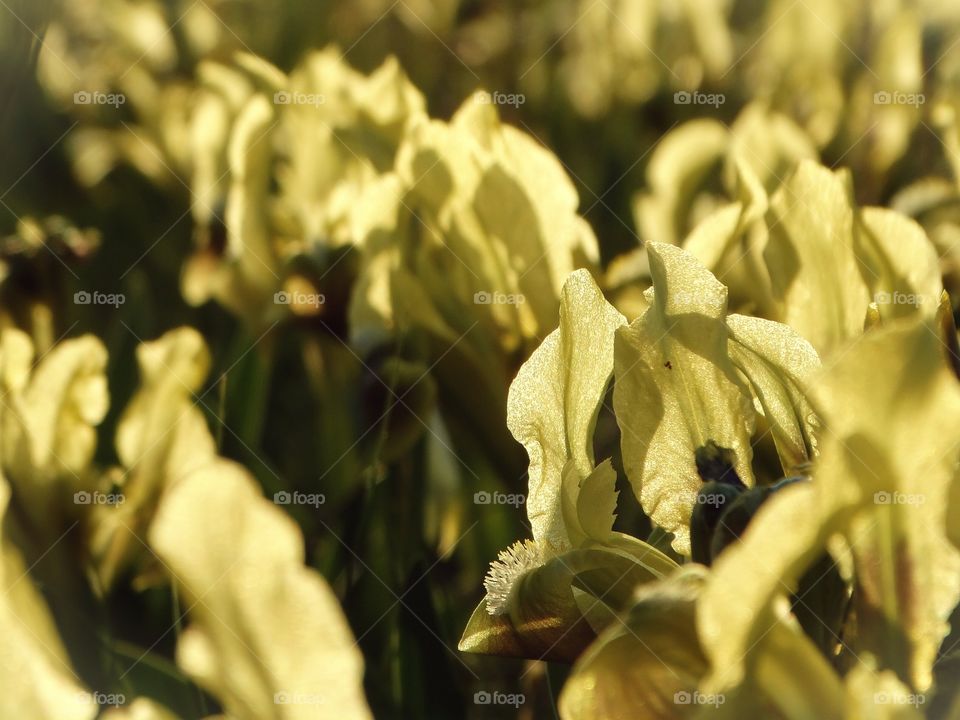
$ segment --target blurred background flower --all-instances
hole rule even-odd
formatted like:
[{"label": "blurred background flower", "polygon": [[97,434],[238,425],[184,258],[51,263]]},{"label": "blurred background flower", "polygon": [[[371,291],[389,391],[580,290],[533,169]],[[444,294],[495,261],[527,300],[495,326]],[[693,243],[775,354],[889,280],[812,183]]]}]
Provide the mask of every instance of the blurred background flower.
[{"label": "blurred background flower", "polygon": [[[899,292],[931,299],[928,304],[877,303],[867,324],[918,316],[950,326],[941,291],[960,298],[960,7],[950,0],[681,0],[396,0],[6,0],[0,4],[0,450],[5,600],[0,620],[25,646],[5,667],[11,679],[28,667],[42,690],[6,694],[8,716],[93,718],[107,695],[128,701],[106,717],[426,717],[553,716],[569,667],[459,653],[459,641],[477,607],[489,562],[518,539],[541,534],[527,507],[528,459],[507,426],[509,387],[561,318],[564,282],[578,269],[629,323],[651,311],[651,285],[674,288],[657,265],[663,246],[680,246],[711,280],[711,332],[735,341],[701,352],[736,381],[722,385],[745,410],[736,442],[765,434],[776,414],[762,398],[788,373],[784,397],[802,409],[757,446],[757,482],[776,479],[815,453],[800,377],[864,328],[864,302]],[[611,392],[602,381],[591,415],[589,466],[550,475],[575,510],[617,495],[614,531],[645,541],[663,570],[682,558],[630,489]],[[630,628],[656,628],[666,607],[686,640],[697,596],[726,587],[693,574],[636,596],[591,574],[602,547],[577,570],[596,596],[613,587]],[[576,718],[603,695],[591,679],[636,649],[624,631],[578,606],[583,637],[600,639],[579,661],[559,711]],[[685,693],[706,675],[711,651],[693,639],[677,652],[686,669],[669,687]],[[757,326],[736,313],[759,316],[805,364],[802,373],[751,333]],[[906,680],[857,672],[835,688],[859,698]],[[606,339],[577,346],[565,360],[595,359]],[[281,700],[318,698],[317,685],[337,686],[335,705]],[[553,565],[555,586],[574,597],[572,574]],[[483,692],[525,699],[488,707]],[[556,419],[534,400],[549,438]],[[66,695],[81,697],[70,711],[57,710]],[[25,607],[28,634],[15,624]]]}]

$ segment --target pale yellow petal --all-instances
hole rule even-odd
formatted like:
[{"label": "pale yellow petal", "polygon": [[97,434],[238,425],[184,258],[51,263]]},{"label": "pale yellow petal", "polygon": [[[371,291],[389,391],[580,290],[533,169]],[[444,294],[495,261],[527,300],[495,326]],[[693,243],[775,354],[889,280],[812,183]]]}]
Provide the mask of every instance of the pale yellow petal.
[{"label": "pale yellow petal", "polygon": [[795,590],[799,577],[826,549],[831,536],[842,534],[851,548],[856,569],[857,651],[872,652],[922,691],[930,685],[932,664],[947,629],[946,620],[960,597],[960,556],[946,538],[947,487],[954,476],[960,438],[960,388],[947,363],[935,321],[914,319],[885,324],[872,330],[850,346],[816,384],[816,403],[825,424],[812,483],[791,485],[777,492],[758,512],[741,541],[719,556],[699,610],[700,628],[714,668],[714,682],[735,684],[742,677],[749,648],[762,636],[775,600]]},{"label": "pale yellow petal", "polygon": [[695,465],[695,451],[711,441],[736,453],[735,469],[744,483],[753,484],[751,438],[754,411],[727,353],[728,334],[725,322],[727,290],[686,252],[669,245],[649,244],[653,283],[653,303],[645,315],[617,333],[614,405],[621,433],[624,469],[645,510],[655,523],[675,535],[674,548],[689,555],[689,522],[694,502],[702,482]]},{"label": "pale yellow petal", "polygon": [[[91,695],[86,692],[70,664],[69,658],[59,638],[54,621],[43,598],[33,583],[18,550],[0,530],[0,573],[0,670],[0,716],[7,718],[30,718],[34,720],[92,720],[97,714],[98,708]],[[10,485],[0,476],[0,519],[6,513],[10,497]]]},{"label": "pale yellow petal", "polygon": [[795,467],[813,459],[816,442],[815,433],[817,422],[814,409],[808,397],[809,384],[820,369],[820,360],[812,346],[796,332],[786,325],[758,318],[731,314],[726,321],[731,336],[728,348],[732,362],[746,377],[771,429],[785,475],[791,473]]},{"label": "pale yellow petal", "polygon": [[34,369],[23,395],[22,415],[27,429],[32,450],[32,461],[35,469],[71,476],[82,472],[91,461],[96,447],[96,427],[106,414],[109,402],[105,372],[107,361],[106,350],[98,338],[88,335],[79,338],[63,341],[41,359]]},{"label": "pale yellow petal", "polygon": [[363,660],[332,590],[320,575],[304,566],[303,540],[294,521],[260,495],[260,488],[243,469],[225,460],[192,473],[168,493],[158,511],[148,538],[187,600],[191,621],[181,637],[177,652],[178,664],[222,703],[228,716],[243,720],[279,717],[294,719],[371,718],[362,690]]},{"label": "pale yellow petal", "polygon": [[569,540],[563,521],[561,502],[562,470],[570,459],[581,478],[593,472],[593,431],[602,398],[613,368],[613,348],[614,330],[625,323],[623,316],[607,303],[588,272],[581,270],[572,274],[565,285],[561,301],[560,327],[550,334],[522,367],[510,388],[507,424],[516,439],[524,445],[530,458],[527,511],[535,539],[553,544],[558,548],[569,546]]},{"label": "pale yellow petal", "polygon": [[857,258],[854,242],[854,222],[849,173],[831,171],[811,161],[803,161],[790,179],[777,191],[772,200],[769,242],[764,251],[781,320],[795,329],[813,345],[821,355],[831,352],[844,342],[859,335],[870,298],[864,275],[868,268]]},{"label": "pale yellow petal", "polygon": [[101,581],[108,588],[120,571],[144,550],[142,539],[156,506],[163,492],[195,469],[215,460],[216,447],[203,413],[194,397],[206,378],[211,360],[205,342],[195,329],[184,327],[170,331],[157,340],[142,343],[136,351],[142,383],[119,419],[116,437],[117,452],[123,466],[116,477],[124,501],[118,505],[92,505],[90,545]]}]

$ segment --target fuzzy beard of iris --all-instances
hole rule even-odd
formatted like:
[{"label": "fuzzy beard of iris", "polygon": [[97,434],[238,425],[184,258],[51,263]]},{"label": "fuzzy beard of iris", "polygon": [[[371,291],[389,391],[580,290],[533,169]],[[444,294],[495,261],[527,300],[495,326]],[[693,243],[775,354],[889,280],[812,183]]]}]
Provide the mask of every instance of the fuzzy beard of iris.
[{"label": "fuzzy beard of iris", "polygon": [[544,548],[534,540],[527,539],[515,543],[499,553],[498,559],[492,562],[483,583],[486,590],[486,607],[489,614],[495,616],[507,614],[511,595],[516,582],[525,574],[542,566],[554,553],[549,549]]}]

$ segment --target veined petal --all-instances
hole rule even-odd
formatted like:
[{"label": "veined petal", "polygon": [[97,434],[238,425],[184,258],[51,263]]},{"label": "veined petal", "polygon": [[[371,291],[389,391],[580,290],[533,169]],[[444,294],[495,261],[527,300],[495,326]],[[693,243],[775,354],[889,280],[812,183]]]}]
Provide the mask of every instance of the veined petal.
[{"label": "veined petal", "polygon": [[764,253],[782,321],[794,328],[822,354],[832,351],[846,341],[860,335],[870,296],[864,277],[868,267],[857,258],[854,242],[854,218],[849,175],[842,172],[834,173],[812,161],[802,161],[794,175],[773,196],[771,207],[770,238]]},{"label": "veined petal", "polygon": [[719,556],[698,613],[705,646],[712,660],[714,685],[735,684],[743,676],[745,657],[766,628],[775,599],[795,590],[800,576],[826,548],[831,535],[842,534],[853,551],[858,618],[855,652],[868,651],[921,692],[931,684],[931,667],[946,629],[946,619],[960,597],[960,559],[946,537],[947,488],[954,475],[960,440],[960,386],[948,366],[935,321],[914,317],[873,329],[851,346],[819,381],[816,402],[825,425],[812,483],[783,488],[760,509],[742,539]]},{"label": "veined petal", "polygon": [[703,482],[695,464],[695,451],[711,441],[735,454],[734,470],[746,484],[753,485],[750,437],[753,426],[753,409],[728,355],[728,334],[725,322],[727,289],[688,254],[673,246],[651,243],[648,248],[653,279],[653,304],[643,316],[616,334],[614,406],[622,434],[621,440],[625,472],[650,519],[675,536],[674,545],[678,552],[690,554],[689,522],[696,496]]},{"label": "veined petal", "polygon": [[561,297],[560,327],[550,334],[522,367],[510,388],[507,423],[514,437],[525,446],[530,459],[527,510],[535,541],[553,544],[557,548],[569,547],[570,543],[562,512],[562,476],[565,465],[571,461],[580,477],[587,477],[594,469],[592,445],[594,427],[602,398],[613,368],[614,330],[625,323],[625,318],[609,305],[587,271],[581,270],[569,276]]},{"label": "veined petal", "polygon": [[707,669],[707,660],[700,645],[695,626],[696,599],[707,571],[698,565],[692,565],[670,578],[642,587],[625,617],[604,631],[576,663],[560,697],[560,712],[563,720],[668,720],[689,716],[692,697]]},{"label": "veined petal", "polygon": [[812,378],[820,370],[820,360],[812,346],[792,328],[772,321],[739,315],[730,315],[727,319],[727,326],[730,333],[729,352],[732,362],[746,377],[771,429],[784,472],[789,474],[796,466],[814,459],[816,420],[814,409],[807,395],[807,389]]}]

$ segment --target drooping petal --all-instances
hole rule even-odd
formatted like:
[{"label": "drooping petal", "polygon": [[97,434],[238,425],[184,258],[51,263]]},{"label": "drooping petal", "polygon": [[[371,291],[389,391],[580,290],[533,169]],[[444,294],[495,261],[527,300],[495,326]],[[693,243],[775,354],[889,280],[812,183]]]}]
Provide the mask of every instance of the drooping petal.
[{"label": "drooping petal", "polygon": [[622,619],[606,629],[576,663],[560,697],[560,712],[563,720],[669,720],[690,716],[692,702],[701,678],[707,672],[707,662],[697,636],[695,625],[695,604],[706,570],[694,564],[669,579],[650,584],[640,590],[632,606]]},{"label": "drooping petal", "polygon": [[222,703],[228,716],[246,720],[278,716],[278,705],[283,705],[283,718],[371,718],[362,690],[363,660],[333,592],[321,576],[304,566],[303,541],[295,522],[261,496],[258,485],[242,468],[226,461],[193,472],[165,496],[148,538],[189,602],[191,622],[182,635],[177,650],[178,664]]},{"label": "drooping petal", "polygon": [[[91,695],[86,692],[70,665],[69,658],[59,638],[54,621],[41,595],[33,585],[26,566],[18,551],[0,531],[0,670],[0,717],[21,717],[39,720],[92,720],[97,714],[98,708]],[[11,490],[6,481],[0,476],[0,522],[6,513]]]},{"label": "drooping petal", "polygon": [[816,402],[824,421],[820,453],[810,485],[798,483],[775,494],[756,515],[740,542],[727,549],[716,562],[699,611],[704,642],[716,673],[732,684],[742,677],[749,648],[763,635],[775,599],[795,590],[800,576],[826,549],[831,535],[843,534],[852,551],[855,568],[858,628],[855,651],[870,651],[917,690],[930,685],[932,664],[946,629],[946,619],[960,597],[960,557],[946,539],[947,486],[954,477],[960,438],[960,387],[948,365],[935,322],[916,317],[874,328],[845,351],[819,382]]}]

